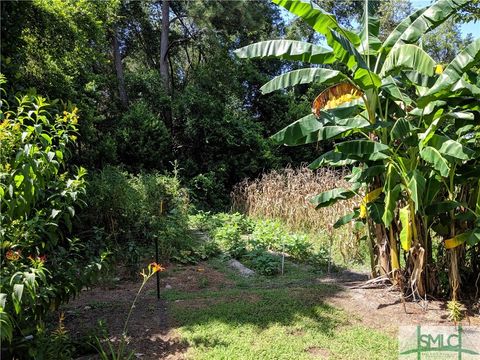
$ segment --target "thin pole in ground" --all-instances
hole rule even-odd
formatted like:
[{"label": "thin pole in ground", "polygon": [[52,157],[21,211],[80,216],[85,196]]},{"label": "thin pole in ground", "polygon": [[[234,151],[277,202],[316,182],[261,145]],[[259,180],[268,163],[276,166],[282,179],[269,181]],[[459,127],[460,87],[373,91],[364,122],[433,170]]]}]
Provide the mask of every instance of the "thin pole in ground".
[{"label": "thin pole in ground", "polygon": [[[157,271],[156,274],[157,295],[157,299],[160,299],[160,282],[159,271]],[[159,255],[158,242],[158,238],[159,237],[155,236],[155,240],[156,258],[156,263],[159,264]]]},{"label": "thin pole in ground", "polygon": [[[160,298],[160,275],[158,271],[156,273],[157,297],[158,301]],[[155,235],[155,247],[156,259],[156,263],[159,264],[159,252],[158,241],[158,237],[159,236]],[[163,212],[163,200],[161,200],[160,203],[160,216],[162,216]]]}]

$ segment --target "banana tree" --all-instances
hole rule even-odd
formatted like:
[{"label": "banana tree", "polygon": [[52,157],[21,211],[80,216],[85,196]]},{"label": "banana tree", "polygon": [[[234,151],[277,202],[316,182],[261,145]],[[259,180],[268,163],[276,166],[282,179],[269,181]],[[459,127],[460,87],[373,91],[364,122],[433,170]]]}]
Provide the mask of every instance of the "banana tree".
[{"label": "banana tree", "polygon": [[[272,136],[278,143],[293,146],[322,141],[334,142],[334,149],[323,154],[309,165],[312,170],[322,166],[348,166],[353,170],[348,177],[352,188],[332,190],[318,195],[311,201],[315,207],[323,207],[362,193],[362,200],[355,209],[338,220],[336,227],[355,221],[366,223],[372,260],[372,275],[386,275],[413,297],[424,297],[427,292],[443,291],[446,287],[438,284],[437,271],[449,273],[451,293],[455,299],[460,287],[459,262],[461,258],[471,265],[469,276],[479,267],[480,213],[479,172],[480,148],[479,144],[480,84],[478,75],[472,70],[480,61],[480,38],[467,46],[446,68],[432,59],[419,44],[423,35],[434,29],[468,4],[468,0],[440,0],[427,7],[419,9],[399,23],[383,43],[379,39],[379,20],[375,15],[376,3],[366,0],[359,32],[353,32],[341,26],[335,17],[310,0],[272,0],[300,18],[325,37],[325,45],[289,40],[263,41],[235,50],[239,58],[277,58],[308,63],[312,66],[290,71],[274,78],[260,89],[264,94],[301,84],[320,83],[327,88],[313,100],[312,113],[296,121]],[[449,260],[450,268],[433,262],[435,250]],[[401,251],[406,266],[401,270]]]}]

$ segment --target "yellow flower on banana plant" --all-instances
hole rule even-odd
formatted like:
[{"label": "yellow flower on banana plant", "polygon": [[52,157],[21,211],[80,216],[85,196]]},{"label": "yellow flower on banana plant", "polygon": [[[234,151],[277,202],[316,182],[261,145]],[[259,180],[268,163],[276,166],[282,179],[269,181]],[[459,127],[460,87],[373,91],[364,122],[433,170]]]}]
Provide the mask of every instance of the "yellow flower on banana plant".
[{"label": "yellow flower on banana plant", "polygon": [[442,65],[441,64],[437,64],[435,67],[435,74],[439,75],[443,73],[444,70]]},{"label": "yellow flower on banana plant", "polygon": [[383,189],[384,188],[380,187],[368,193],[362,200],[360,206],[360,212],[359,217],[363,219],[364,218],[366,218],[367,214],[367,204],[374,201],[375,200],[379,197],[383,190]]}]

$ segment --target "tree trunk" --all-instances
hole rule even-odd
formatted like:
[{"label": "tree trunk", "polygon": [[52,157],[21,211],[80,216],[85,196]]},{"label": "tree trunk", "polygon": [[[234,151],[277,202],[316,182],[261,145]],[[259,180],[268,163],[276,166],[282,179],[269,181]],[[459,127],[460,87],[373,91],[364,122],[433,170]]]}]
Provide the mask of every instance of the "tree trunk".
[{"label": "tree trunk", "polygon": [[164,83],[164,87],[167,93],[169,92],[169,79],[168,60],[167,55],[169,44],[169,26],[170,28],[169,13],[170,10],[169,5],[169,0],[163,0],[161,9],[162,15],[162,20],[161,26],[162,30],[161,34],[160,57],[160,74]]},{"label": "tree trunk", "polygon": [[118,87],[120,102],[125,109],[128,105],[128,99],[126,90],[125,85],[124,77],[123,68],[118,37],[118,31],[116,28],[113,34],[112,42],[114,62],[116,73]]}]

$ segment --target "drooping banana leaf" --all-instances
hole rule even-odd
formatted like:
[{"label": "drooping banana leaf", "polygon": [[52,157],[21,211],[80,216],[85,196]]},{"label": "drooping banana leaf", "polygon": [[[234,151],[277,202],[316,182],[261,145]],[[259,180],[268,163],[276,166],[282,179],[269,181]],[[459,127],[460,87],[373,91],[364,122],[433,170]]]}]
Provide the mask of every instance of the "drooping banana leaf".
[{"label": "drooping banana leaf", "polygon": [[359,211],[358,209],[356,210],[339,218],[333,226],[335,229],[340,228],[340,227],[349,223],[354,219],[358,218],[359,216]]},{"label": "drooping banana leaf", "polygon": [[333,30],[332,29],[331,33],[335,41],[333,43],[333,52],[339,61],[347,65],[347,67],[353,71],[353,81],[363,90],[373,88],[377,88],[381,86],[381,79],[374,73],[370,70],[365,60],[352,43],[345,36]]},{"label": "drooping banana leaf", "polygon": [[382,90],[389,95],[389,97],[395,100],[399,100],[407,106],[408,106],[412,103],[412,99],[403,91],[400,89],[398,85],[396,80],[391,76],[387,76],[387,77],[382,78],[382,83],[381,90]]},{"label": "drooping banana leaf", "polygon": [[452,88],[457,82],[461,80],[466,71],[480,61],[480,38],[471,43],[464,49],[453,59],[426,94],[419,99],[418,100],[418,105],[423,107],[430,102],[438,98],[441,92]]},{"label": "drooping banana leaf", "polygon": [[334,84],[346,79],[346,76],[339,71],[321,68],[306,68],[291,71],[276,77],[262,86],[260,90],[263,94],[267,94],[276,90],[282,89],[296,85],[310,83],[314,82],[327,84]]},{"label": "drooping banana leaf", "polygon": [[470,2],[469,0],[438,0],[422,12],[423,9],[419,10],[403,21],[397,27],[387,39],[384,43],[383,48],[386,49],[395,47],[398,44],[412,44],[417,42],[423,35],[439,26],[440,25],[451,16]]},{"label": "drooping banana leaf", "polygon": [[355,191],[350,190],[342,188],[338,188],[336,189],[328,190],[312,198],[310,201],[317,209],[319,208],[328,206],[335,203],[339,200],[343,200],[352,198],[356,195]]},{"label": "drooping banana leaf", "polygon": [[301,61],[316,64],[327,64],[335,61],[332,50],[327,48],[306,42],[291,40],[270,40],[268,41],[261,41],[235,50],[234,53],[240,58],[268,58],[273,57],[288,60],[297,61]]},{"label": "drooping banana leaf", "polygon": [[310,114],[294,122],[286,127],[275,134],[271,136],[271,139],[280,144],[286,144],[288,145],[293,142],[306,136],[322,127],[322,123],[312,114]]},{"label": "drooping banana leaf", "polygon": [[372,154],[380,152],[384,152],[389,150],[389,147],[386,145],[381,143],[368,140],[355,140],[351,141],[347,141],[336,145],[336,150],[342,153],[350,155],[361,156],[367,154]]},{"label": "drooping banana leaf", "polygon": [[299,16],[309,24],[313,29],[322,34],[327,38],[327,42],[331,45],[332,39],[331,31],[332,29],[341,33],[345,36],[356,46],[360,44],[360,38],[354,33],[343,28],[337,21],[334,15],[325,11],[312,1],[306,0],[271,0],[276,4],[280,5],[293,14]]},{"label": "drooping banana leaf", "polygon": [[452,160],[457,159],[463,161],[472,159],[475,153],[474,151],[464,146],[460,143],[447,137],[438,135],[433,135],[428,143],[428,145],[438,150],[439,153],[446,157],[453,158]]},{"label": "drooping banana leaf", "polygon": [[379,18],[375,16],[376,11],[378,7],[378,3],[374,1],[365,0],[364,9],[362,16],[361,22],[361,26],[360,37],[361,42],[357,49],[362,55],[375,55],[381,45],[381,41],[378,38],[380,23]]},{"label": "drooping banana leaf", "polygon": [[412,70],[427,76],[433,76],[434,74],[435,61],[422,49],[416,45],[406,44],[395,47],[386,58],[380,74],[381,77],[406,69]]},{"label": "drooping banana leaf", "polygon": [[418,212],[420,207],[422,204],[423,195],[425,190],[426,180],[422,173],[416,168],[411,175],[407,186],[409,190],[411,199],[413,200],[415,207],[415,212]]},{"label": "drooping banana leaf", "polygon": [[332,150],[323,154],[314,161],[308,166],[309,169],[314,170],[320,167],[325,166],[329,166],[333,167],[351,165],[358,161],[352,158],[345,154],[338,152]]},{"label": "drooping banana leaf", "polygon": [[442,156],[438,150],[432,147],[428,146],[420,151],[420,155],[422,159],[429,163],[439,172],[442,177],[448,177],[450,169],[449,162]]},{"label": "drooping banana leaf", "polygon": [[388,53],[409,26],[419,17],[424,13],[427,8],[428,7],[424,7],[417,10],[413,13],[400,22],[394,30],[390,34],[384,42],[379,51],[381,52]]}]

